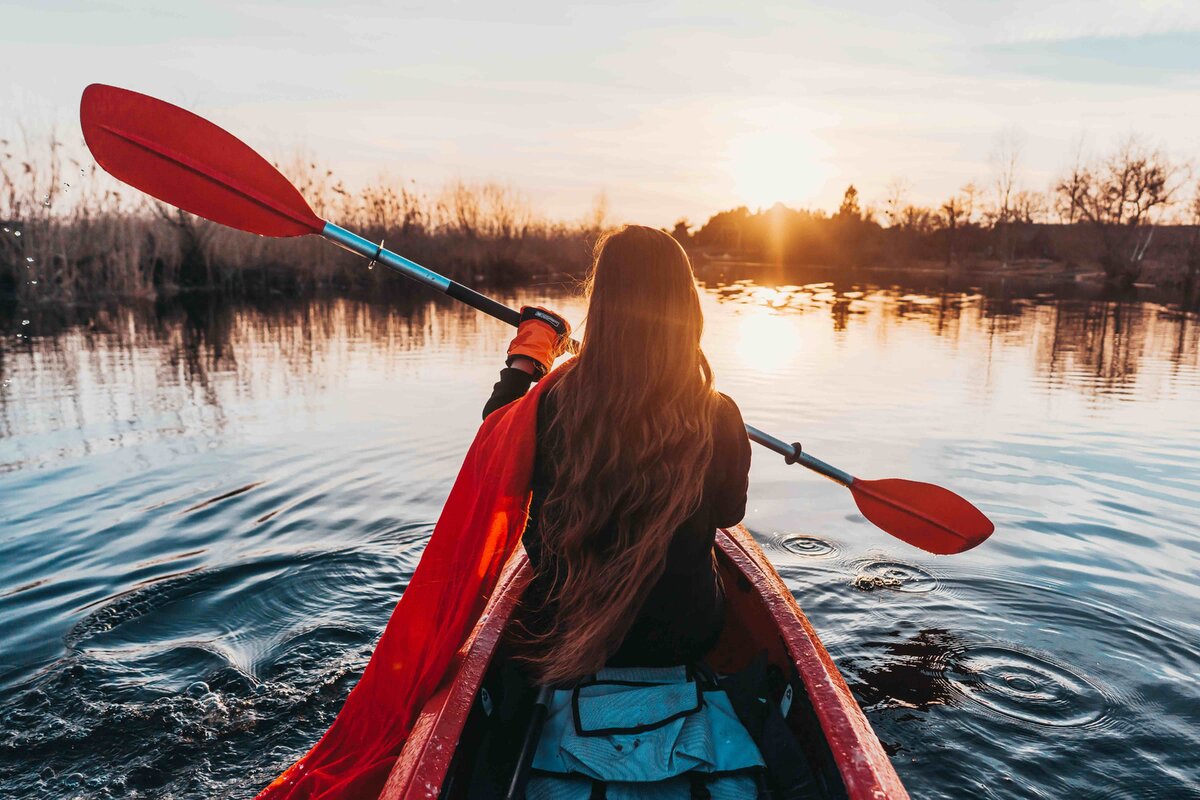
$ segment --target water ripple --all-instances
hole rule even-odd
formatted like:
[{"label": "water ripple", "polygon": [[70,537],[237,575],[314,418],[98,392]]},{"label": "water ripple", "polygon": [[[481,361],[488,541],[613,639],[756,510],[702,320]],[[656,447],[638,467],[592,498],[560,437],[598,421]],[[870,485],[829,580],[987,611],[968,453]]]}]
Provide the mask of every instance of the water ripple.
[{"label": "water ripple", "polygon": [[1106,716],[1109,703],[1100,690],[1085,677],[1047,658],[1017,649],[995,646],[978,646],[955,654],[945,673],[950,685],[961,694],[984,707],[1021,721],[1053,727],[1079,727],[1097,723]]},{"label": "water ripple", "polygon": [[840,548],[835,542],[814,535],[802,534],[783,534],[777,533],[763,539],[765,543],[776,551],[808,558],[831,558],[837,556],[840,552]]},{"label": "water ripple", "polygon": [[[312,745],[340,708],[419,557],[474,431],[511,331],[450,302],[283,301],[261,306],[194,297],[182,303],[70,311],[55,325],[41,308],[34,339],[0,341],[0,666],[0,795],[55,798],[247,797]],[[1014,286],[981,292],[970,277],[893,278],[847,266],[833,284],[805,271],[705,290],[705,348],[723,389],[738,400],[746,420],[804,445],[842,468],[944,482],[987,510],[998,530],[985,546],[951,559],[926,557],[869,526],[839,490],[756,450],[747,519],[766,549],[838,663],[915,797],[1190,797],[1200,783],[1198,558],[1200,333],[1196,315],[1126,300],[1035,297]],[[581,320],[580,301],[540,291],[502,299],[551,305]]]}]

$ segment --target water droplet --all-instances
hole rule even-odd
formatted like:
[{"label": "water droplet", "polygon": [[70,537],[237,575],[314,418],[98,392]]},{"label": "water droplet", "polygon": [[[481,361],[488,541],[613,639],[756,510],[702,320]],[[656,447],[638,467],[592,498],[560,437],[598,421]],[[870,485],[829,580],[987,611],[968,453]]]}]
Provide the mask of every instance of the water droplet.
[{"label": "water droplet", "polygon": [[26,257],[26,262],[28,263],[32,263],[34,262],[34,258],[32,257]]},{"label": "water droplet", "polygon": [[30,324],[30,320],[26,319],[23,319],[21,323],[23,326],[28,325]]},{"label": "water droplet", "polygon": [[10,228],[6,227],[4,227],[3,230],[6,233],[11,232]]},{"label": "water droplet", "polygon": [[372,262],[368,264],[368,270],[373,270],[374,268],[374,262]]},{"label": "water droplet", "polygon": [[19,237],[22,235],[21,231],[14,231],[14,236]]},{"label": "water droplet", "polygon": [[34,280],[30,282],[32,285],[36,285],[38,284],[38,280]]}]

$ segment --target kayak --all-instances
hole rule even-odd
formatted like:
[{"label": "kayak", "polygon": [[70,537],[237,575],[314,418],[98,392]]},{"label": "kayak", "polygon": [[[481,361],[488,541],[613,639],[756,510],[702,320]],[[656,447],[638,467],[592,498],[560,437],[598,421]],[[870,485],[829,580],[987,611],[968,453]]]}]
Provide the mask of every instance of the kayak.
[{"label": "kayak", "polygon": [[[727,596],[727,620],[717,646],[703,660],[717,672],[733,673],[762,652],[798,690],[785,711],[788,730],[798,739],[825,796],[854,799],[893,800],[909,797],[881,744],[834,663],[789,590],[752,537],[741,525],[717,532],[716,553]],[[484,612],[453,661],[439,689],[423,707],[380,795],[381,800],[424,800],[464,796],[472,761],[472,730],[482,725],[481,689],[501,647],[504,631],[533,572],[523,551],[519,548],[508,562]]]}]

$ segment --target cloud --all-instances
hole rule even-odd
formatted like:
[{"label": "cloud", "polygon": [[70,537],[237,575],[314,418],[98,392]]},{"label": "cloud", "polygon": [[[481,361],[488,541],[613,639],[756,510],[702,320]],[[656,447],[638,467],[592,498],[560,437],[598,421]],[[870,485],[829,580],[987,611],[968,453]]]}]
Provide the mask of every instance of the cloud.
[{"label": "cloud", "polygon": [[1067,39],[1041,40],[991,46],[985,50],[984,58],[989,68],[1060,80],[1107,84],[1164,85],[1174,80],[1194,81],[1200,70],[1200,33],[1175,32],[1128,36],[1092,36]]},{"label": "cloud", "polygon": [[[1005,9],[995,20],[994,40],[999,43],[1046,42],[1088,39],[1136,38],[1169,33],[1200,33],[1200,4],[1190,0],[1071,0],[1051,2],[1040,0],[1017,0],[998,7]],[[994,9],[996,4],[986,4]]]}]

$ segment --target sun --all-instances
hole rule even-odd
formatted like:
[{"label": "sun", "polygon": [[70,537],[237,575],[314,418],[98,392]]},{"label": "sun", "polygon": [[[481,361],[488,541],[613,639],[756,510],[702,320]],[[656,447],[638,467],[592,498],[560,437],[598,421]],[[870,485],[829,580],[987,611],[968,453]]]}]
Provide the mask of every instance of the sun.
[{"label": "sun", "polygon": [[777,127],[760,128],[735,135],[729,146],[729,173],[738,202],[752,208],[766,208],[777,202],[795,206],[810,202],[819,193],[831,172],[826,163],[827,146],[809,131],[794,125],[781,125]]}]

